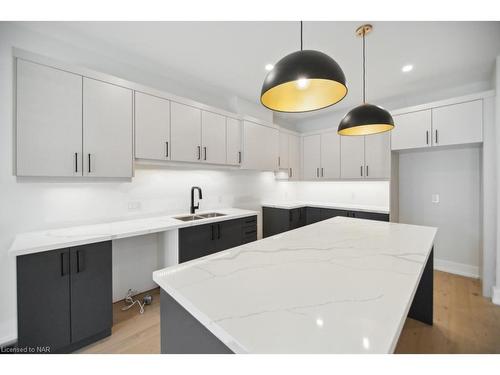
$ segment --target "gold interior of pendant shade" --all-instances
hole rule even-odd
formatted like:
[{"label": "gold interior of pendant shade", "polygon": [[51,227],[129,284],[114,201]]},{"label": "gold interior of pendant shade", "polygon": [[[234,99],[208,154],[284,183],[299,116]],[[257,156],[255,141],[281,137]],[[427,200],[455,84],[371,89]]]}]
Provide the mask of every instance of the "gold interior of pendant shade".
[{"label": "gold interior of pendant shade", "polygon": [[292,112],[302,112],[315,110],[327,107],[336,103],[343,99],[347,93],[347,88],[342,84],[335,81],[324,79],[308,79],[306,84],[301,88],[297,81],[292,81],[281,84],[270,89],[262,95],[261,100],[263,105],[275,111]]},{"label": "gold interior of pendant shade", "polygon": [[365,125],[361,125],[343,129],[337,132],[341,135],[352,136],[356,136],[369,135],[389,131],[393,129],[395,125],[387,124],[369,124]]}]

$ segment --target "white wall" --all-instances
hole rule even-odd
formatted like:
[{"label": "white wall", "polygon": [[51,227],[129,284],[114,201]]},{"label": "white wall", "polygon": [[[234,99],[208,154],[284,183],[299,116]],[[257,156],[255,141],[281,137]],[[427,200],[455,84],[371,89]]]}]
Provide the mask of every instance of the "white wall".
[{"label": "white wall", "polygon": [[354,181],[302,181],[295,182],[296,186],[295,194],[298,200],[304,201],[337,203],[338,204],[356,204],[372,206],[385,207],[389,208],[390,190],[390,181],[364,181],[360,182]]},{"label": "white wall", "polygon": [[[438,268],[446,268],[451,271],[477,277],[479,273],[482,226],[481,193],[481,155],[482,149],[478,146],[460,146],[462,147],[427,149],[429,150],[401,152],[399,156],[399,222],[413,224],[434,226],[439,228],[435,244],[435,263]],[[431,199],[433,194],[439,194],[439,204],[432,203]]]}]

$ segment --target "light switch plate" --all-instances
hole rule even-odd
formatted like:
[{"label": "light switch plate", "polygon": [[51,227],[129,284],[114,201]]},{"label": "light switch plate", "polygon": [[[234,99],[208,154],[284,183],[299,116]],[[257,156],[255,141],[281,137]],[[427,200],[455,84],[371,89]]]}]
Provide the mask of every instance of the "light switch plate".
[{"label": "light switch plate", "polygon": [[438,204],[440,200],[439,194],[432,194],[432,203]]}]

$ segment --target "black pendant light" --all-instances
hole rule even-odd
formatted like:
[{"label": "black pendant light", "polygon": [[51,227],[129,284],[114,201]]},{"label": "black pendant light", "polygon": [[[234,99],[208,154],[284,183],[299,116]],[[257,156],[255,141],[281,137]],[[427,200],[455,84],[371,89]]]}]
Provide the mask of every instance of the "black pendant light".
[{"label": "black pendant light", "polygon": [[366,103],[366,87],[365,78],[366,74],[365,63],[365,38],[366,34],[372,31],[372,26],[367,24],[359,27],[356,31],[358,36],[362,36],[363,44],[363,104],[349,111],[341,121],[338,127],[338,135],[355,136],[376,134],[392,130],[394,127],[394,122],[392,117],[389,112],[382,108],[382,107]]},{"label": "black pendant light", "polygon": [[302,29],[302,20],[300,26],[300,50],[292,53],[284,57],[275,64],[273,69],[268,73],[264,81],[261,92],[261,103],[266,107],[274,111],[283,112],[304,112],[318,110],[332,105],[343,99],[347,93],[345,76],[339,65],[330,56],[315,50],[303,50]]}]

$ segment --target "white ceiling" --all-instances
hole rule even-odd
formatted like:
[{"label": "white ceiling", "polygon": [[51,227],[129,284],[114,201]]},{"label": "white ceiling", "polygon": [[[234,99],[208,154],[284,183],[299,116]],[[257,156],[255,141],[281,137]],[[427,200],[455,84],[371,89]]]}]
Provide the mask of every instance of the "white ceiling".
[{"label": "white ceiling", "polygon": [[[41,32],[77,43],[84,40],[88,43],[115,48],[172,71],[176,71],[251,101],[258,102],[262,83],[266,73],[264,66],[268,63],[274,63],[286,54],[299,49],[299,22],[260,22],[29,22],[24,25]],[[500,22],[372,22],[375,31],[367,37],[367,99],[371,102],[410,94],[418,91],[443,89],[491,79],[495,57],[500,54]],[[325,52],[338,62],[346,75],[349,95],[332,109],[338,110],[354,106],[361,100],[361,41],[353,32],[362,22],[319,22],[309,21],[304,23],[304,49],[315,49]],[[405,74],[400,71],[404,64],[414,64],[413,71]],[[294,114],[281,117],[292,121],[305,116]]]}]

